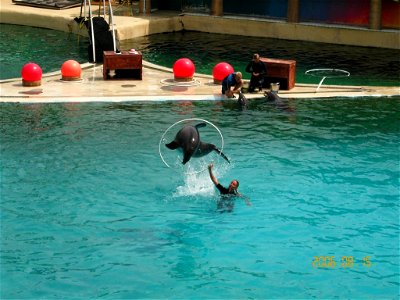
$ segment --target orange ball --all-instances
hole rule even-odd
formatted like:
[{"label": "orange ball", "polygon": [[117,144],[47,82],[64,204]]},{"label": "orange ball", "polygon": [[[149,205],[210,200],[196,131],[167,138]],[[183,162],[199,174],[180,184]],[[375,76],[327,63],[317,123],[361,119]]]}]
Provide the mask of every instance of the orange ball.
[{"label": "orange ball", "polygon": [[81,78],[81,75],[82,71],[81,66],[77,61],[73,60],[68,60],[64,62],[61,68],[62,79],[65,80],[77,80]]}]

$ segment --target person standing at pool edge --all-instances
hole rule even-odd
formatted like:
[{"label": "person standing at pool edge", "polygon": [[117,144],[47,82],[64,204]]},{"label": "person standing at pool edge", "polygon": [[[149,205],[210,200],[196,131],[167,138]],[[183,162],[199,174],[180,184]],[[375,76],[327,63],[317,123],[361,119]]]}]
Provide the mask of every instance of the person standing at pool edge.
[{"label": "person standing at pool edge", "polygon": [[242,73],[240,72],[233,72],[223,79],[222,84],[222,94],[223,94],[229,98],[233,98],[234,97],[234,93],[238,93],[240,92],[243,85]]}]

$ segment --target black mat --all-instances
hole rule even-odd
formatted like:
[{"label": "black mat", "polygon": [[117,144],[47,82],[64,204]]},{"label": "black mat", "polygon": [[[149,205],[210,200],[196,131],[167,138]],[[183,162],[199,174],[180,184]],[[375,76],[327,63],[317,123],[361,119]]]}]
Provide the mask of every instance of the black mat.
[{"label": "black mat", "polygon": [[76,7],[81,5],[81,0],[13,0],[12,2],[15,4],[42,8],[55,9],[65,9],[73,7]]}]

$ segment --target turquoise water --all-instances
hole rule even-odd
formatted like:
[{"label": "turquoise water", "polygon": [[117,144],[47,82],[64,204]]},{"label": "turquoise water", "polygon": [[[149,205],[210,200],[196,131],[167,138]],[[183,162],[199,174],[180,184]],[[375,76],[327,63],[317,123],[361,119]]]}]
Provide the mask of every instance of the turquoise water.
[{"label": "turquoise water", "polygon": [[[86,299],[93,298],[116,299],[200,299],[297,299],[302,298],[397,299],[399,294],[399,123],[400,97],[388,98],[338,98],[326,100],[290,100],[279,106],[254,99],[247,110],[239,110],[234,101],[196,102],[184,101],[147,103],[1,104],[1,299]],[[216,175],[224,186],[236,177],[240,182],[239,191],[251,200],[252,206],[247,206],[241,198],[237,198],[232,213],[217,208],[219,197],[206,172],[186,175],[179,169],[166,167],[160,158],[158,147],[161,136],[171,124],[186,118],[202,118],[218,126],[224,138],[224,153],[232,160],[230,165],[210,154],[203,163],[214,160]]]}]

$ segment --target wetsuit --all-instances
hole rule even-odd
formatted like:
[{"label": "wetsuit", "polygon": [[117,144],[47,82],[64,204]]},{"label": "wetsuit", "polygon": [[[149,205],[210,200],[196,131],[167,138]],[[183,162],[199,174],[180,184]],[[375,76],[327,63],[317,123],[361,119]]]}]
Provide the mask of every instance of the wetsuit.
[{"label": "wetsuit", "polygon": [[231,87],[236,85],[237,83],[235,77],[236,73],[234,72],[225,77],[224,80],[222,82],[222,94],[226,94],[224,93],[231,88]]},{"label": "wetsuit", "polygon": [[236,194],[235,191],[231,191],[231,193],[228,188],[224,187],[220,184],[218,183],[216,186],[219,191],[221,195],[226,195],[231,194],[235,195]]},{"label": "wetsuit", "polygon": [[219,191],[221,195],[221,197],[217,203],[217,210],[222,213],[223,212],[232,212],[234,208],[234,198],[236,198],[231,196],[236,195],[235,191],[230,192],[228,188],[224,187],[220,184],[218,183],[216,186]]},{"label": "wetsuit", "polygon": [[[267,71],[265,65],[262,61],[254,62],[256,61],[251,61],[247,66],[245,71],[252,74],[251,77],[248,90],[250,91],[248,92],[253,92],[255,88],[257,88],[261,89],[264,82],[264,77]],[[259,73],[259,76],[254,76],[252,73]]]}]

